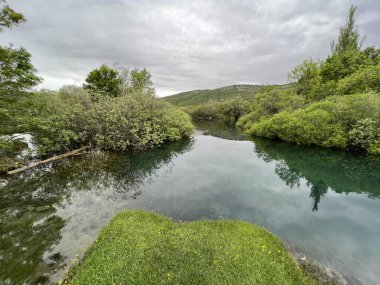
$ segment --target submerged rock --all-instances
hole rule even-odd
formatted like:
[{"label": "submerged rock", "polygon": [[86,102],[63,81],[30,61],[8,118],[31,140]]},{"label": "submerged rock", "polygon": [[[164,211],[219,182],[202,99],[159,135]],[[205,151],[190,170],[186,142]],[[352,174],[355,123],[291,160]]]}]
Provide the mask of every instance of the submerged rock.
[{"label": "submerged rock", "polygon": [[36,210],[36,207],[32,206],[28,206],[26,207],[28,211],[32,211]]},{"label": "submerged rock", "polygon": [[39,206],[35,208],[35,211],[38,212],[43,212],[50,209],[52,207],[49,205],[45,205],[43,206]]}]

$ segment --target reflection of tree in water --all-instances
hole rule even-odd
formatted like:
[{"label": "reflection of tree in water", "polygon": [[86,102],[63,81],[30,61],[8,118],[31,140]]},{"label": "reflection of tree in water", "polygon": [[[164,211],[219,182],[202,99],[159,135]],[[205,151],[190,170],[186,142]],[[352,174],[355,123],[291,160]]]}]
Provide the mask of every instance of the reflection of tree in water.
[{"label": "reflection of tree in water", "polygon": [[380,198],[380,162],[379,158],[337,150],[325,149],[314,147],[300,146],[286,143],[263,139],[255,139],[255,152],[257,156],[267,163],[274,161],[276,163],[275,172],[289,187],[300,187],[301,179],[305,179],[307,184],[311,190],[310,197],[314,200],[313,211],[317,211],[320,200],[330,189],[338,193],[366,193],[369,198],[377,199]]},{"label": "reflection of tree in water", "polygon": [[56,207],[66,201],[70,201],[70,197],[73,192],[84,191],[108,191],[110,199],[123,199],[134,198],[141,193],[138,186],[142,183],[149,182],[156,175],[158,170],[168,167],[162,175],[170,173],[170,164],[173,158],[190,150],[193,145],[193,140],[184,140],[180,142],[167,144],[158,148],[139,153],[126,153],[118,154],[114,153],[94,155],[90,154],[84,157],[79,157],[58,162],[52,166],[47,166],[25,172],[17,176],[7,177],[0,177],[0,229],[0,284],[22,284],[27,280],[27,284],[45,284],[49,279],[48,275],[41,274],[54,269],[62,257],[57,253],[44,263],[42,257],[56,243],[61,239],[60,230],[66,222],[56,215]]},{"label": "reflection of tree in water", "polygon": [[214,121],[196,120],[192,122],[198,130],[202,131],[204,135],[208,135],[225,139],[230,140],[237,140],[241,141],[244,140],[248,140],[247,136],[241,131],[235,127],[234,123],[230,125],[225,122],[221,120]]}]

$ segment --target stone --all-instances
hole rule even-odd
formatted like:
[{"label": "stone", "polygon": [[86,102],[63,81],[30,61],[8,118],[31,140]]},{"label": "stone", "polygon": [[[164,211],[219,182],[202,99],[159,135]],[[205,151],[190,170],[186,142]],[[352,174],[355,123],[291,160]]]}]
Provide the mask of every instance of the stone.
[{"label": "stone", "polygon": [[35,208],[36,212],[43,212],[50,209],[52,207],[49,205],[45,205],[43,206],[39,206]]}]

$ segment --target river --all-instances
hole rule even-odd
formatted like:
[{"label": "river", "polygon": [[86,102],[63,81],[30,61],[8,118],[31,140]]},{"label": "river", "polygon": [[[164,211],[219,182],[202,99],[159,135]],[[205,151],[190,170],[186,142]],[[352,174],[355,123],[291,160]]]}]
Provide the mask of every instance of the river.
[{"label": "river", "polygon": [[199,122],[193,138],[140,153],[104,154],[69,159],[28,171],[13,177],[0,176],[0,284],[54,284],[65,275],[66,268],[76,256],[82,257],[84,251],[95,239],[100,230],[117,212],[127,209],[144,209],[158,212],[178,221],[209,219],[239,219],[258,224],[267,228],[287,244],[291,244],[309,256],[328,266],[337,270],[352,284],[378,284],[380,277],[380,159],[363,155],[341,151],[302,146],[260,139],[251,140],[237,130],[216,122]]}]

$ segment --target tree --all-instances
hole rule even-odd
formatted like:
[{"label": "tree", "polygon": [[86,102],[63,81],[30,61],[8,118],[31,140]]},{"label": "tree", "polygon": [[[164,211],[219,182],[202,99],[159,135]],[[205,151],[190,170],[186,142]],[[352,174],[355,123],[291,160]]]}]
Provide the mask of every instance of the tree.
[{"label": "tree", "polygon": [[373,61],[366,56],[363,52],[359,50],[352,49],[346,51],[329,56],[321,66],[321,71],[322,81],[326,82],[330,80],[337,81],[351,75],[359,69],[372,64]]},{"label": "tree", "polygon": [[139,91],[150,94],[154,96],[155,95],[155,91],[151,79],[151,75],[145,68],[141,70],[137,68],[134,68],[130,73],[130,88],[134,91]]},{"label": "tree", "polygon": [[354,18],[357,6],[351,6],[349,10],[349,14],[345,25],[340,28],[339,38],[337,44],[333,41],[331,45],[331,53],[321,67],[321,74],[323,83],[337,81],[351,75],[361,68],[365,68],[370,65],[377,65],[380,61],[380,50],[374,47],[368,47],[362,51],[361,48],[364,38],[360,40],[360,35],[358,31],[358,28],[355,24],[355,20]]},{"label": "tree", "polygon": [[349,50],[360,50],[363,41],[360,37],[357,26],[355,24],[355,20],[354,18],[357,7],[352,5],[349,10],[349,14],[345,25],[340,28],[340,32],[338,42],[333,41],[331,44],[331,50],[333,55],[336,54],[342,53]]},{"label": "tree", "polygon": [[[7,95],[16,92],[25,91],[41,82],[43,80],[35,74],[36,70],[31,63],[31,55],[25,48],[14,49],[12,45],[8,47],[0,46],[0,96]],[[6,28],[10,28],[15,25],[24,22],[26,18],[21,14],[16,12],[6,5],[0,10],[0,32]],[[6,1],[0,0],[1,3]]]},{"label": "tree", "polygon": [[316,62],[311,59],[307,59],[301,64],[295,67],[288,75],[288,80],[291,82],[296,82],[296,92],[305,98],[310,99],[318,95],[316,93],[320,86],[321,81],[320,70],[320,63]]},{"label": "tree", "polygon": [[[16,12],[13,10],[7,5],[6,5],[1,9],[0,14],[0,31],[2,31],[6,28],[10,28],[13,26],[23,22],[26,21],[24,17],[21,13]],[[4,0],[0,0],[0,3],[5,2]]]},{"label": "tree", "polygon": [[35,74],[36,70],[31,63],[31,54],[27,50],[23,48],[15,49],[11,46],[5,47],[0,46],[0,92],[4,94],[9,94],[13,91],[25,91],[38,84],[42,79]]},{"label": "tree", "polygon": [[102,65],[97,69],[95,69],[89,73],[85,81],[84,88],[101,94],[113,97],[117,97],[122,94],[123,80],[119,75],[119,74],[116,70],[111,68],[106,65]]}]

